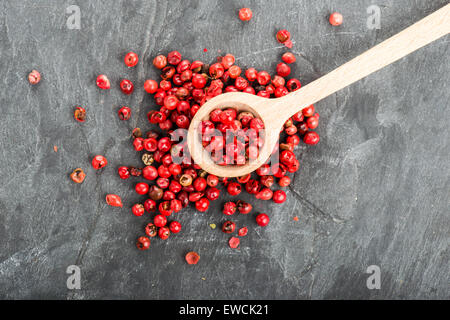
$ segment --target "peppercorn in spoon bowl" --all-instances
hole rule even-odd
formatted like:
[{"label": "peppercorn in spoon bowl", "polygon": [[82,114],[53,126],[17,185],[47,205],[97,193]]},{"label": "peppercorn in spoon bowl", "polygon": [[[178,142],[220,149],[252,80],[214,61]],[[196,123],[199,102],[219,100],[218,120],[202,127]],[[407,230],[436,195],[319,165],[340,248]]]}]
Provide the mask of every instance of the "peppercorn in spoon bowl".
[{"label": "peppercorn in spoon bowl", "polygon": [[[275,148],[283,125],[294,114],[351,84],[377,71],[428,44],[450,33],[450,3],[435,12],[397,34],[386,40],[318,79],[303,87],[280,98],[270,99],[246,93],[238,92],[225,93],[215,97],[208,101],[197,111],[190,124],[187,136],[187,143],[190,154],[195,163],[211,174],[223,177],[234,177],[243,176],[254,171],[267,161]],[[247,111],[263,121],[264,125],[263,137],[264,143],[259,149],[258,158],[250,159],[243,165],[219,165],[212,158],[210,153],[203,146],[199,130],[201,122],[208,119],[211,112],[216,109],[224,109],[233,107],[238,112]]]}]

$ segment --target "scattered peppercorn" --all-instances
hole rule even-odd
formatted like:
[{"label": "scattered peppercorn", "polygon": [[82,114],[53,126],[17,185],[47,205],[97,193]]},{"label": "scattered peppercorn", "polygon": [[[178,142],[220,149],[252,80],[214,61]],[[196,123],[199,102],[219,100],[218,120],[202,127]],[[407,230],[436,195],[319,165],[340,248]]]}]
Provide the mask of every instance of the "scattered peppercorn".
[{"label": "scattered peppercorn", "polygon": [[[236,64],[236,58],[231,54],[226,54],[210,65],[197,61],[189,61],[176,50],[166,55],[158,55],[153,61],[154,66],[160,70],[162,80],[158,82],[150,79],[145,81],[144,90],[153,96],[155,104],[159,106],[159,110],[151,110],[147,115],[148,121],[161,129],[157,134],[154,130],[143,133],[138,127],[132,130],[132,144],[135,150],[141,153],[140,157],[145,167],[141,169],[129,166],[118,167],[119,178],[124,179],[140,176],[155,183],[151,185],[142,182],[136,183],[136,192],[149,198],[131,208],[137,217],[147,213],[159,212],[145,228],[145,234],[149,237],[159,236],[162,240],[181,231],[181,225],[177,220],[167,223],[167,219],[192,203],[199,212],[208,211],[211,202],[220,198],[221,190],[219,185],[223,185],[230,196],[237,196],[244,190],[261,200],[273,200],[276,204],[286,201],[286,193],[281,190],[271,191],[276,181],[283,188],[292,182],[286,174],[296,172],[300,166],[293,149],[302,142],[315,145],[320,139],[317,133],[309,130],[317,128],[319,117],[312,105],[300,111],[285,123],[283,130],[284,137],[275,150],[280,152],[279,162],[262,165],[255,173],[235,178],[221,178],[208,174],[186,156],[185,143],[174,144],[170,137],[177,128],[187,129],[196,113],[206,101],[222,93],[239,91],[267,98],[280,97],[301,88],[301,82],[295,78],[287,79],[291,72],[291,64],[296,61],[295,55],[289,52],[283,54],[274,76],[265,70],[250,68],[244,70]],[[252,113],[225,107],[211,111],[208,119],[201,122],[201,137],[205,149],[212,151],[211,155],[217,163],[224,165],[241,165],[258,156],[258,151],[264,142],[258,131],[264,129],[264,123]],[[232,216],[237,210],[242,214],[249,214],[253,210],[250,203],[240,200],[225,203],[223,213]],[[277,40],[287,46],[292,46],[290,32],[281,29],[277,34]],[[126,94],[132,94],[134,87],[130,80],[125,79],[120,82],[120,89]],[[106,158],[97,155],[93,160],[93,168],[100,169],[107,165]],[[110,89],[110,84],[106,75],[99,75],[97,85],[103,89]],[[139,57],[130,52],[125,59],[126,66],[136,66]],[[258,214],[255,219],[258,225],[265,226],[270,222],[267,214]],[[119,118],[125,120],[130,119],[131,111],[127,106],[119,109]],[[119,196],[108,195],[107,204],[123,206]],[[215,135],[217,131],[224,133],[230,130],[238,134],[231,140]],[[237,226],[230,220],[221,227],[224,232],[234,232]],[[230,248],[239,247],[239,238],[232,237],[229,241]],[[242,227],[237,234],[242,237],[248,233],[248,227]],[[215,228],[216,224],[210,224],[210,228]]]},{"label": "scattered peppercorn", "polygon": [[77,168],[71,173],[70,177],[75,183],[79,183],[79,184],[83,182],[86,176],[86,175],[82,169],[81,168]]},{"label": "scattered peppercorn", "polygon": [[343,17],[340,13],[336,12],[335,12],[331,14],[329,18],[329,23],[334,26],[338,26],[342,24],[343,22]]},{"label": "scattered peppercorn", "polygon": [[138,238],[136,245],[139,250],[148,250],[150,246],[150,239],[146,237],[143,236]]},{"label": "scattered peppercorn", "polygon": [[97,155],[93,158],[92,163],[93,168],[97,170],[102,168],[106,166],[108,162],[107,163],[107,159],[103,156],[101,155]]},{"label": "scattered peppercorn", "polygon": [[131,109],[129,107],[123,106],[118,112],[119,119],[122,120],[129,120],[131,116]]},{"label": "scattered peppercorn", "polygon": [[124,60],[127,67],[133,67],[137,65],[139,59],[137,54],[133,52],[129,52],[125,57]]},{"label": "scattered peppercorn", "polygon": [[98,87],[105,90],[110,89],[110,81],[107,77],[106,75],[99,75],[97,78],[96,82]]},{"label": "scattered peppercorn", "polygon": [[248,228],[246,227],[242,227],[244,228],[240,228],[238,232],[238,235],[241,237],[246,236],[248,232]]},{"label": "scattered peppercorn", "polygon": [[132,208],[132,212],[134,215],[139,217],[143,215],[145,212],[144,206],[141,204],[135,204]]},{"label": "scattered peppercorn", "polygon": [[267,226],[270,220],[267,214],[263,213],[261,213],[256,217],[256,221],[259,226],[263,227]]},{"label": "scattered peppercorn", "polygon": [[120,83],[120,88],[123,93],[129,95],[134,91],[134,87],[133,83],[129,80],[127,79],[123,79]]},{"label": "scattered peppercorn", "polygon": [[85,122],[86,116],[86,110],[83,108],[79,106],[75,108],[74,115],[75,120],[79,122]]},{"label": "scattered peppercorn", "polygon": [[239,11],[239,16],[240,20],[245,21],[250,21],[252,17],[252,13],[251,9],[247,8],[241,8]]},{"label": "scattered peppercorn", "polygon": [[191,265],[194,265],[198,263],[200,259],[200,255],[198,253],[194,252],[188,252],[185,257],[186,262]]},{"label": "scattered peppercorn", "polygon": [[235,237],[233,237],[229,239],[229,244],[230,248],[231,248],[235,249],[239,247],[240,241],[240,239]]},{"label": "scattered peppercorn", "polygon": [[122,207],[122,201],[120,197],[120,196],[113,194],[108,194],[106,197],[106,201],[108,205],[115,207]]},{"label": "scattered peppercorn", "polygon": [[234,232],[236,227],[235,223],[231,221],[227,221],[223,223],[222,227],[222,231],[229,234]]}]

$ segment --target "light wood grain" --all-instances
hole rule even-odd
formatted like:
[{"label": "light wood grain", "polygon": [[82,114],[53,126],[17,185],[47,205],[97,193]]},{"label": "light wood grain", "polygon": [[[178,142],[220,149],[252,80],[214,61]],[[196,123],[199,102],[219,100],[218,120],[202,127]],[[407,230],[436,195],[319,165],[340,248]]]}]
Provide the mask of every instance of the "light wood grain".
[{"label": "light wood grain", "polygon": [[[241,176],[253,171],[266,162],[278,141],[280,130],[286,120],[300,110],[373,73],[430,43],[450,33],[450,3],[397,34],[386,40],[313,82],[302,88],[283,97],[275,99],[267,99],[244,93],[227,93],[214,98],[204,104],[192,120],[188,134],[188,145],[193,160],[205,170],[210,173],[224,177],[232,177]],[[216,108],[234,107],[241,111],[251,111],[265,122],[265,145],[261,148],[259,158],[242,166],[220,166],[214,163],[207,152],[203,148],[199,139],[197,129],[201,121],[208,118],[209,113]]]}]

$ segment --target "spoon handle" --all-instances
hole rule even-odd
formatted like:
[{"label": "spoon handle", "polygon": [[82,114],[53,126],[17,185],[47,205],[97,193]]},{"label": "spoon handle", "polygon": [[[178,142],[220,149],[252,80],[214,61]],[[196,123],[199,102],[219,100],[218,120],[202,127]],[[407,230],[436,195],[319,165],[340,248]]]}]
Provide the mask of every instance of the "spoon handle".
[{"label": "spoon handle", "polygon": [[[298,90],[278,99],[279,103],[273,104],[277,109],[278,114],[282,111],[284,121],[300,110],[367,76],[418,49],[436,40],[450,32],[450,4],[447,5],[400,32],[332,71]],[[279,108],[282,104],[283,108]]]}]

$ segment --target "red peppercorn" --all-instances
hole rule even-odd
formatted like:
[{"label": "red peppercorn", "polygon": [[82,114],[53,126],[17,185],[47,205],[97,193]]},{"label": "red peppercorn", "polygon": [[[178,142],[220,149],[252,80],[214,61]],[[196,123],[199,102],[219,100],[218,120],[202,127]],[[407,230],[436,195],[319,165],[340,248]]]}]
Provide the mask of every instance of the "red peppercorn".
[{"label": "red peppercorn", "polygon": [[246,183],[250,180],[251,176],[251,174],[247,174],[247,175],[239,177],[237,177],[237,181],[242,184]]},{"label": "red peppercorn", "polygon": [[145,232],[147,236],[151,237],[155,237],[157,234],[157,226],[156,226],[152,223],[148,223],[145,228]]},{"label": "red peppercorn", "polygon": [[118,115],[120,120],[129,120],[131,116],[131,109],[128,107],[124,106],[118,111]]},{"label": "red peppercorn", "polygon": [[251,194],[256,194],[260,191],[261,187],[261,185],[259,181],[252,179],[250,179],[246,184],[246,186],[245,187],[247,192]]},{"label": "red peppercorn", "polygon": [[282,55],[282,59],[285,63],[290,64],[296,62],[296,58],[294,54],[290,52],[287,52]]},{"label": "red peppercorn", "polygon": [[334,26],[338,26],[342,24],[343,22],[343,17],[340,13],[336,12],[335,12],[331,14],[329,18],[329,23]]},{"label": "red peppercorn", "polygon": [[74,114],[74,118],[79,122],[84,122],[86,118],[86,110],[83,108],[79,106],[75,108]]},{"label": "red peppercorn", "polygon": [[248,228],[246,227],[242,227],[244,228],[240,228],[238,232],[238,235],[241,237],[246,236],[248,233]]},{"label": "red peppercorn", "polygon": [[159,85],[159,86],[162,90],[167,91],[171,90],[172,86],[171,82],[166,80],[162,80]]},{"label": "red peppercorn", "polygon": [[106,197],[106,203],[111,206],[116,207],[122,207],[122,201],[120,197],[120,196],[113,194],[108,194]]},{"label": "red peppercorn", "polygon": [[[230,69],[233,65],[235,63],[235,59],[234,55],[230,54],[226,54],[221,60],[220,62],[224,68],[226,70]],[[229,73],[230,77],[232,76]],[[235,67],[237,67],[240,69],[239,67],[237,66]],[[240,71],[239,69],[239,73],[240,73]],[[239,75],[238,73],[237,77]]]},{"label": "red peppercorn", "polygon": [[141,194],[139,195],[144,195],[148,193],[149,191],[149,185],[146,183],[138,183],[137,185],[136,183],[135,189],[136,193]]},{"label": "red peppercorn", "polygon": [[219,198],[220,194],[220,190],[215,187],[210,187],[206,190],[205,194],[208,199],[212,201],[217,200]]},{"label": "red peppercorn", "polygon": [[168,227],[164,226],[165,227],[161,227],[158,231],[158,236],[163,240],[164,240],[168,239],[170,235],[170,231]]},{"label": "red peppercorn", "polygon": [[207,181],[208,186],[213,187],[217,186],[219,182],[219,178],[217,176],[210,174],[207,177],[206,181]]},{"label": "red peppercorn", "polygon": [[315,112],[315,108],[314,105],[311,105],[307,107],[302,110],[302,112],[304,116],[305,117],[309,117],[313,116]]},{"label": "red peppercorn", "polygon": [[154,80],[146,80],[144,83],[144,90],[148,93],[153,94],[157,91],[158,87],[158,83]]},{"label": "red peppercorn", "polygon": [[217,79],[221,77],[224,73],[224,68],[221,63],[215,63],[210,66],[209,71],[210,74],[213,79]]},{"label": "red peppercorn", "polygon": [[174,110],[176,109],[179,102],[179,101],[176,96],[169,95],[164,98],[164,106],[169,110]]},{"label": "red peppercorn", "polygon": [[273,201],[276,203],[282,203],[286,201],[286,193],[282,190],[278,190],[273,193]]},{"label": "red peppercorn", "polygon": [[174,176],[175,176],[181,173],[181,166],[179,164],[173,163],[169,166],[169,172]]},{"label": "red peppercorn", "polygon": [[[201,199],[204,195],[205,194],[201,192],[197,192],[191,191],[189,195],[189,201],[192,202],[196,202]],[[192,187],[193,189],[193,186]]]},{"label": "red peppercorn", "polygon": [[290,40],[290,34],[287,30],[283,29],[284,30],[279,30],[276,35],[277,41],[281,43],[284,43]]},{"label": "red peppercorn", "polygon": [[[176,194],[169,190],[165,190],[163,196],[163,200],[169,201],[174,200],[176,196],[174,195]],[[160,185],[158,184],[162,189],[166,189],[168,187],[164,186],[164,188]],[[169,181],[167,181],[167,186],[169,183]]]},{"label": "red peppercorn", "polygon": [[[235,79],[239,77],[241,73],[241,68],[239,66],[235,65],[234,65],[230,67],[228,71],[229,72],[229,76],[231,79]],[[243,78],[241,78],[242,80],[246,82],[247,81]]]},{"label": "red peppercorn", "polygon": [[133,146],[136,151],[142,151],[144,148],[144,139],[140,137],[136,138],[135,138],[133,142]]},{"label": "red peppercorn", "polygon": [[284,164],[288,166],[294,163],[294,161],[296,158],[295,154],[292,151],[288,150],[283,150],[280,155],[280,161]]},{"label": "red peppercorn", "polygon": [[173,65],[177,65],[181,62],[182,58],[182,56],[180,52],[176,51],[173,51],[168,54],[167,59],[168,63]]},{"label": "red peppercorn", "polygon": [[291,73],[291,69],[290,68],[287,64],[281,62],[277,64],[276,70],[277,74],[282,77],[287,77]]},{"label": "red peppercorn", "polygon": [[239,247],[240,241],[240,239],[235,237],[231,237],[229,240],[229,244],[230,248],[231,248],[235,249]]},{"label": "red peppercorn", "polygon": [[149,213],[154,212],[156,209],[156,203],[155,201],[151,199],[147,199],[144,203],[144,209]]},{"label": "red peppercorn", "polygon": [[177,221],[172,221],[169,226],[170,232],[173,233],[179,233],[181,230],[181,224]]},{"label": "red peppercorn", "polygon": [[83,182],[86,176],[86,175],[82,169],[80,168],[76,168],[70,175],[70,179],[71,177],[72,181],[79,184]]},{"label": "red peppercorn", "polygon": [[123,79],[120,83],[120,88],[123,93],[128,95],[132,93],[134,89],[134,85],[133,84],[130,80],[126,79]]},{"label": "red peppercorn", "polygon": [[257,79],[258,72],[257,71],[255,68],[250,68],[246,70],[245,75],[249,82],[250,80],[251,82]]},{"label": "red peppercorn", "polygon": [[252,205],[249,203],[239,200],[237,203],[237,207],[238,211],[242,214],[246,214],[250,213],[252,209]]},{"label": "red peppercorn", "polygon": [[277,98],[281,97],[288,94],[289,92],[287,88],[283,86],[281,86],[276,88],[274,93]]},{"label": "red peppercorn", "polygon": [[200,89],[204,88],[207,82],[207,79],[201,74],[194,74],[192,80],[192,85],[196,88]]},{"label": "red peppercorn", "polygon": [[245,21],[250,21],[252,17],[252,13],[251,9],[247,8],[241,8],[239,11],[239,16],[240,20]]},{"label": "red peppercorn", "polygon": [[264,164],[256,170],[256,174],[260,176],[262,176],[269,175],[271,171],[270,166],[271,165],[265,164]]},{"label": "red peppercorn", "polygon": [[248,87],[248,81],[246,80],[242,77],[238,76],[235,81],[235,85],[236,89],[241,91]]},{"label": "red peppercorn", "polygon": [[258,199],[263,200],[268,200],[272,199],[273,195],[273,191],[271,189],[267,188],[263,188],[260,192],[257,193],[255,197]]},{"label": "red peppercorn", "polygon": [[135,204],[132,208],[132,213],[136,216],[141,216],[145,213],[145,209],[143,205],[141,204]]},{"label": "red peppercorn", "polygon": [[163,55],[159,55],[154,58],[153,63],[154,66],[159,69],[163,69],[167,64],[167,58]]},{"label": "red peppercorn", "polygon": [[142,173],[143,177],[148,180],[152,180],[152,181],[157,179],[158,177],[158,173],[157,169],[153,166],[147,166],[143,168]]},{"label": "red peppercorn", "polygon": [[183,204],[182,204],[181,200],[176,199],[172,199],[170,202],[170,209],[175,213],[179,212],[183,208]]},{"label": "red peppercorn", "polygon": [[[286,140],[287,143],[292,145],[295,146],[299,144],[300,140],[301,139],[297,136],[299,135],[291,135],[287,137]],[[297,130],[298,132],[298,127]]]},{"label": "red peppercorn", "polygon": [[256,218],[256,222],[259,226],[263,227],[267,226],[270,220],[267,214],[263,213],[260,213]]},{"label": "red peppercorn", "polygon": [[171,175],[171,174],[168,167],[167,167],[163,165],[162,165],[158,167],[158,175],[162,178],[168,179]]},{"label": "red peppercorn", "polygon": [[231,221],[225,221],[222,226],[222,232],[229,234],[234,232],[236,227],[235,223]]},{"label": "red peppercorn", "polygon": [[264,175],[266,176],[262,176],[260,180],[262,185],[268,188],[269,188],[273,185],[275,180],[273,176],[269,175]]},{"label": "red peppercorn", "polygon": [[172,145],[170,138],[166,137],[162,138],[158,141],[158,149],[162,152],[168,152],[170,149]]},{"label": "red peppercorn", "polygon": [[137,54],[133,52],[129,52],[125,57],[124,60],[127,67],[133,67],[137,65],[139,59]]},{"label": "red peppercorn", "polygon": [[167,223],[167,218],[163,215],[159,214],[154,217],[154,221],[153,222],[156,227],[162,227],[166,225]]},{"label": "red peppercorn", "polygon": [[271,77],[269,73],[265,71],[261,71],[257,73],[257,77],[256,78],[259,84],[261,85],[265,85],[269,83],[271,79]]},{"label": "red peppercorn", "polygon": [[[175,68],[171,66],[166,66],[168,67],[163,68],[161,72],[161,75],[162,79],[166,80],[168,79],[172,79],[172,81],[175,81],[174,74],[175,76],[176,70]],[[178,76],[179,78],[179,75]]]},{"label": "red peppercorn", "polygon": [[306,133],[303,139],[304,143],[310,145],[314,145],[318,144],[320,140],[320,136],[315,132],[313,131],[311,131]]},{"label": "red peppercorn", "polygon": [[35,85],[39,83],[41,79],[41,77],[40,73],[36,70],[32,70],[29,74],[28,76],[28,80],[30,84]]},{"label": "red peppercorn", "polygon": [[206,189],[207,184],[205,179],[201,177],[199,177],[194,180],[193,185],[196,191],[202,191]]},{"label": "red peppercorn", "polygon": [[307,133],[309,129],[306,123],[306,122],[301,121],[303,122],[300,122],[297,126],[297,130],[300,135],[303,135]]},{"label": "red peppercorn", "polygon": [[301,88],[301,84],[299,80],[294,78],[292,79],[290,79],[286,84],[287,89],[291,92],[294,91],[295,91]]},{"label": "red peppercorn", "polygon": [[286,187],[290,185],[291,181],[290,177],[286,176],[282,176],[284,177],[280,178],[279,182],[278,182],[281,187]]},{"label": "red peppercorn", "polygon": [[242,190],[242,185],[236,182],[232,182],[228,184],[227,189],[228,194],[230,194],[232,196],[236,196],[240,194]]},{"label": "red peppercorn", "polygon": [[130,175],[133,176],[137,177],[141,176],[142,172],[142,170],[138,168],[131,167],[129,169],[130,171]]},{"label": "red peppercorn", "polygon": [[92,161],[92,165],[95,170],[101,169],[102,168],[106,166],[108,162],[107,163],[107,159],[103,156],[101,155],[96,155],[93,159]]},{"label": "red peppercorn", "polygon": [[210,204],[208,199],[206,198],[201,198],[201,199],[196,202],[195,201],[195,206],[198,211],[203,212],[207,211],[208,207],[209,209],[209,204]]},{"label": "red peppercorn", "polygon": [[272,79],[272,83],[275,88],[282,87],[284,87],[285,83],[285,79],[282,77],[278,75],[275,75]]},{"label": "red peppercorn", "polygon": [[106,75],[99,75],[96,80],[96,83],[99,88],[102,89],[107,90],[105,89],[110,89],[110,82]]},{"label": "red peppercorn", "polygon": [[148,250],[150,246],[150,239],[146,237],[143,236],[138,238],[136,245],[138,249],[144,251],[144,250]]},{"label": "red peppercorn", "polygon": [[185,259],[188,264],[193,265],[197,264],[200,259],[200,257],[198,253],[194,252],[190,252],[186,254]]},{"label": "red peppercorn", "polygon": [[161,215],[165,216],[169,216],[171,215],[173,211],[171,207],[170,201],[164,201],[159,204],[158,209]]},{"label": "red peppercorn", "polygon": [[228,216],[233,215],[236,211],[237,207],[236,203],[232,202],[226,202],[223,209],[223,214],[228,215]]}]

